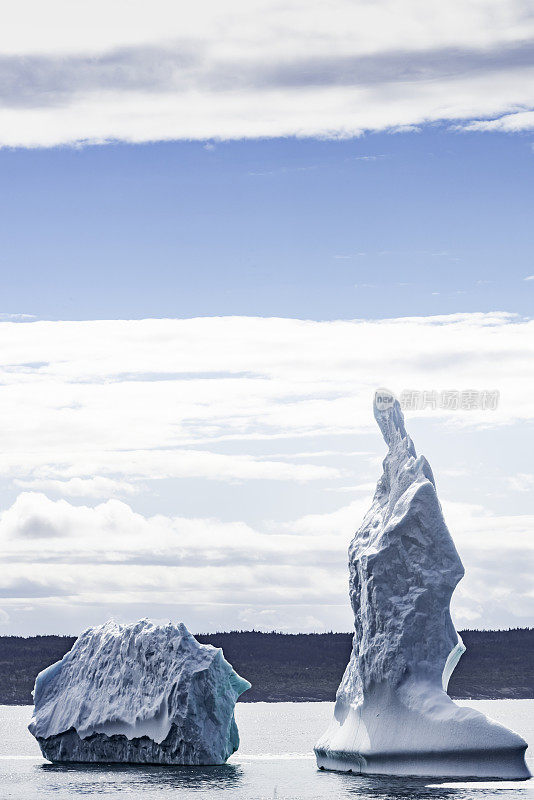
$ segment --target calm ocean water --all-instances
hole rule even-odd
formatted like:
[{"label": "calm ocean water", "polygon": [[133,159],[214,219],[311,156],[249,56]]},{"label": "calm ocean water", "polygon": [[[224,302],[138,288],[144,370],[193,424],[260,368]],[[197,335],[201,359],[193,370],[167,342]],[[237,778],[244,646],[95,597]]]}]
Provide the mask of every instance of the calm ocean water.
[{"label": "calm ocean water", "polygon": [[[150,800],[172,796],[180,800],[271,800],[342,800],[348,798],[363,800],[388,800],[392,798],[414,798],[424,800],[534,800],[534,781],[518,782],[439,782],[435,779],[376,778],[317,771],[312,750],[313,744],[330,720],[333,705],[327,703],[242,703],[237,706],[236,715],[241,737],[241,747],[225,766],[205,768],[54,766],[43,760],[36,742],[26,729],[31,715],[31,707],[0,706],[0,798],[23,800],[70,800],[78,796],[88,800],[129,797]],[[480,710],[517,731],[534,745],[534,700],[489,700],[462,702]],[[534,773],[534,759],[528,750],[530,771]]]}]

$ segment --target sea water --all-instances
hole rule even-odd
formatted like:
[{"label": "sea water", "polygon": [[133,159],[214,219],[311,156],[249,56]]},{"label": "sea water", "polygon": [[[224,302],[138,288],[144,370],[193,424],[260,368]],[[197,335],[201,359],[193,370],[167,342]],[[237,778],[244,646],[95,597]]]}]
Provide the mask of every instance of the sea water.
[{"label": "sea water", "polygon": [[[42,758],[37,744],[26,728],[31,716],[31,706],[0,706],[0,800],[70,800],[77,797],[92,800],[105,798],[143,800],[171,797],[181,800],[309,800],[389,800],[395,798],[428,800],[534,800],[534,781],[517,782],[501,781],[446,781],[351,775],[317,770],[312,746],[331,720],[332,703],[237,703],[236,715],[241,741],[240,748],[223,767],[77,766],[54,766]],[[458,701],[477,709],[518,732],[534,747],[534,700]],[[534,773],[534,759],[529,747],[527,758],[530,770]]]}]

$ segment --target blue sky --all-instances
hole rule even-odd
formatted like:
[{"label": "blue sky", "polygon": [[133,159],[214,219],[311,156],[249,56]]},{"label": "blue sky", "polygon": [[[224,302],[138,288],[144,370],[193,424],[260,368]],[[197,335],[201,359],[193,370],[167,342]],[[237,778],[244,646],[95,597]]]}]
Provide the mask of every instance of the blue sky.
[{"label": "blue sky", "polygon": [[140,318],[148,316],[262,315],[325,319],[504,310],[527,314],[532,310],[534,283],[523,282],[534,270],[532,259],[532,136],[496,133],[454,132],[441,125],[413,133],[375,134],[345,141],[283,139],[213,143],[189,142],[0,151],[2,254],[2,313],[28,313],[46,319]]},{"label": "blue sky", "polygon": [[372,416],[373,392],[499,392],[496,409],[413,408],[406,411],[407,428],[433,468],[445,516],[467,572],[452,600],[457,627],[531,626],[534,619],[532,469],[534,323],[533,310],[534,12],[523,0],[332,0],[328,4],[306,0],[200,0],[186,7],[171,0],[96,0],[85,4],[21,0],[6,13],[0,32],[0,529],[0,633],[76,633],[109,617],[183,620],[192,632],[220,629],[350,630],[352,621],[347,592],[347,545],[369,507],[385,449]]}]

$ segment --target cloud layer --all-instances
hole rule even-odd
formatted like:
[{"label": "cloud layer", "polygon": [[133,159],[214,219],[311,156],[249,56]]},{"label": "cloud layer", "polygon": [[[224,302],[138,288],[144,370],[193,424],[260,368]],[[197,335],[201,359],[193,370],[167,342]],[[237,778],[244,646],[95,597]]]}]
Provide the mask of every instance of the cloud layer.
[{"label": "cloud layer", "polygon": [[[370,501],[384,449],[369,409],[374,388],[384,384],[394,390],[498,389],[501,401],[495,411],[426,409],[407,413],[410,429],[431,431],[433,448],[426,453],[434,467],[449,526],[468,570],[455,601],[458,624],[484,627],[528,624],[533,608],[530,573],[533,517],[529,503],[530,461],[519,462],[526,429],[534,419],[529,379],[534,350],[533,321],[502,313],[368,321],[318,322],[286,319],[230,318],[0,323],[3,365],[0,371],[1,451],[0,486],[4,499],[0,520],[1,622],[16,632],[74,631],[114,614],[125,620],[141,615],[183,617],[196,629],[262,626],[295,630],[351,628],[346,592],[346,548]],[[516,438],[521,444],[514,459],[505,456]],[[461,445],[475,436],[474,457]]]},{"label": "cloud layer", "polygon": [[[353,434],[375,429],[369,413],[369,400],[377,386],[387,385],[393,390],[499,390],[501,400],[496,411],[428,409],[413,413],[419,417],[440,416],[450,424],[472,427],[509,424],[534,419],[534,401],[529,390],[530,365],[534,356],[534,322],[503,314],[468,314],[399,320],[315,322],[286,319],[236,318],[204,318],[184,320],[0,323],[4,365],[0,370],[2,386],[2,417],[10,422],[0,431],[0,445],[4,455],[0,475],[18,480],[22,488],[51,488],[44,481],[65,481],[64,494],[97,495],[99,485],[104,497],[114,486],[94,479],[142,481],[153,478],[207,478],[231,482],[250,479],[306,482],[342,478],[343,469],[300,459],[292,461],[250,452],[220,452],[214,444],[230,440],[267,441],[279,438]],[[91,480],[91,484],[72,483],[73,479]]]},{"label": "cloud layer", "polygon": [[92,3],[81,22],[61,0],[50,0],[45,9],[33,0],[26,0],[10,11],[10,22],[0,35],[3,56],[0,60],[0,145],[35,147],[89,141],[120,140],[138,142],[159,140],[291,136],[355,136],[367,130],[393,129],[444,120],[465,120],[467,125],[512,130],[524,128],[534,103],[534,17],[523,2],[512,0],[504,4],[491,0],[442,3],[411,0],[400,5],[389,0],[373,3],[345,0],[315,5],[296,0],[277,5],[266,0],[199,3],[185,14],[166,0],[155,0],[148,14],[146,4],[117,1],[112,14],[103,2]]},{"label": "cloud layer", "polygon": [[[246,608],[254,628],[262,625],[261,611],[270,610],[267,626],[297,630],[302,626],[302,606],[314,615],[312,628],[351,627],[347,593],[346,549],[356,520],[361,519],[369,501],[363,498],[328,514],[304,517],[274,528],[256,529],[241,522],[223,523],[215,519],[192,519],[159,515],[147,518],[133,511],[127,504],[113,499],[95,507],[75,506],[64,500],[52,501],[42,494],[24,493],[0,516],[0,557],[5,566],[0,579],[0,593],[6,613],[28,603],[41,604],[41,612],[62,605],[91,608],[97,618],[104,606],[120,617],[127,617],[134,602],[150,610],[159,606],[191,609],[208,606],[222,628],[231,618],[238,627]],[[530,533],[534,524],[534,515],[498,516],[474,504],[446,503],[445,512],[467,571],[453,602],[458,625],[477,627],[530,623],[534,612],[534,597],[531,586],[531,568],[534,546]],[[219,610],[226,607],[227,619]]]}]

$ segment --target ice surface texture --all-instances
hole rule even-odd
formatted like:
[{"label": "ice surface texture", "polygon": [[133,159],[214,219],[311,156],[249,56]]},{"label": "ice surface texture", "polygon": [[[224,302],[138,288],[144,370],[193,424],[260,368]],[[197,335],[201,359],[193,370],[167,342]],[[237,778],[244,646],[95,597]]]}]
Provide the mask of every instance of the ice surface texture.
[{"label": "ice surface texture", "polygon": [[459,707],[446,695],[447,681],[465,648],[452,623],[449,608],[452,593],[465,572],[443,517],[431,469],[424,456],[417,457],[413,443],[407,433],[399,403],[392,397],[391,405],[375,400],[374,415],[389,448],[371,507],[349,548],[350,597],[355,619],[355,631],[352,654],[337,693],[333,722],[315,747],[318,766],[326,769],[381,774],[522,778],[529,777],[524,758],[526,743],[520,736],[473,710]]},{"label": "ice surface texture", "polygon": [[143,620],[134,624],[120,625],[113,621],[84,632],[63,659],[44,670],[37,677],[34,692],[34,712],[29,729],[39,742],[43,755],[52,762],[88,762],[210,765],[223,764],[238,747],[239,738],[234,716],[235,701],[251,685],[236,674],[224,657],[221,649],[198,643],[183,624],[158,626]]}]

